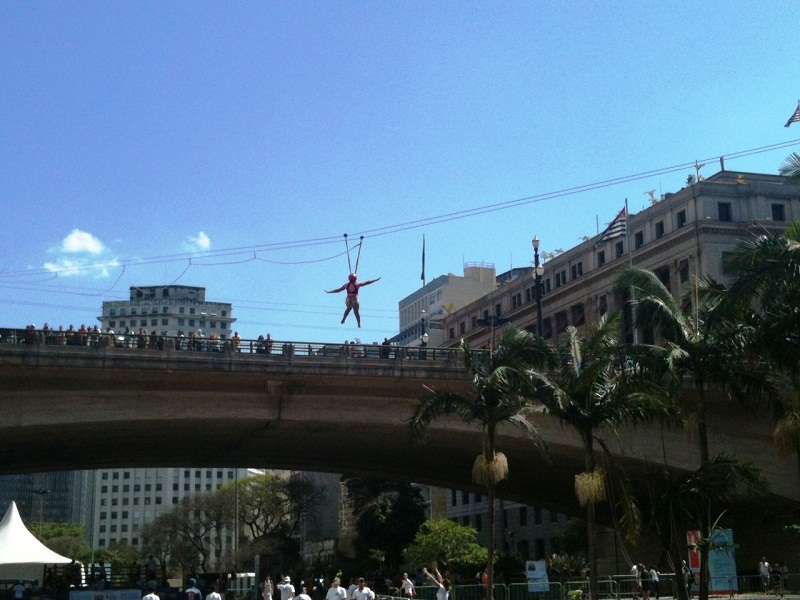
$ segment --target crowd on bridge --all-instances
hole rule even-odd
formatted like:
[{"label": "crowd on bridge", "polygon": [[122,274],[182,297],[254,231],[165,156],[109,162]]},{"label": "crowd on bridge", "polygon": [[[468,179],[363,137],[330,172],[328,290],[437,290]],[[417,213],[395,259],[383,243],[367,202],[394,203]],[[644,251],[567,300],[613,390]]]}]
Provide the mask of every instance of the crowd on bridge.
[{"label": "crowd on bridge", "polygon": [[97,325],[89,327],[82,323],[78,329],[71,323],[66,329],[62,326],[53,329],[46,322],[41,329],[29,324],[25,329],[0,329],[0,343],[55,346],[60,347],[121,348],[155,350],[170,350],[252,354],[307,355],[353,358],[383,358],[432,359],[449,356],[448,350],[437,348],[403,348],[402,353],[386,337],[382,343],[363,344],[359,339],[351,341],[345,340],[343,344],[322,344],[291,342],[276,343],[270,333],[260,335],[254,340],[243,340],[236,331],[229,339],[224,339],[214,332],[207,336],[201,328],[191,332],[178,331],[176,335],[171,335],[166,331],[148,331],[142,327],[135,331],[127,327],[121,332],[115,332],[110,326],[103,330]]}]

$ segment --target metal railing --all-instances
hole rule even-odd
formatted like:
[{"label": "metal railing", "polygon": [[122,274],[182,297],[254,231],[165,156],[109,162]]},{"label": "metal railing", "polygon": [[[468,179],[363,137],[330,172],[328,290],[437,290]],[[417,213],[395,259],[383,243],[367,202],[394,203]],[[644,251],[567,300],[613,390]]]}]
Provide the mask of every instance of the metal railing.
[{"label": "metal railing", "polygon": [[284,341],[268,339],[222,339],[212,336],[172,336],[153,333],[136,332],[118,333],[95,330],[53,330],[0,328],[0,343],[16,344],[32,346],[51,346],[57,348],[121,348],[133,350],[204,352],[247,355],[360,359],[407,360],[417,360],[459,362],[459,350],[451,348],[421,347],[403,347],[384,344],[331,343],[296,341]]}]

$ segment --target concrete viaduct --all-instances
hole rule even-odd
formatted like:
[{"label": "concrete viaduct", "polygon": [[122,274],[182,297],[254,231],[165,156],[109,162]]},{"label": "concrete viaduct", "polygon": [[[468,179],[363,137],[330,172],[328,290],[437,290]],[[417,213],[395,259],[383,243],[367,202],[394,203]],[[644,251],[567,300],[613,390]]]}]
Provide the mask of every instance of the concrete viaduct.
[{"label": "concrete viaduct", "polygon": [[[481,449],[480,431],[452,418],[434,422],[424,443],[410,441],[405,424],[424,388],[470,391],[470,384],[454,355],[434,355],[430,348],[425,360],[398,357],[322,355],[318,352],[267,354],[12,344],[0,344],[0,473],[148,466],[251,466],[375,476],[477,491],[470,477],[472,462]],[[584,514],[574,497],[573,480],[584,466],[576,436],[550,417],[542,415],[535,420],[550,449],[546,457],[511,426],[502,430],[497,446],[509,457],[510,477],[498,487],[498,496],[573,515]],[[792,501],[800,500],[796,459],[777,457],[773,448],[769,421],[719,402],[710,415],[711,446],[714,453],[722,451],[760,467],[776,495]],[[699,464],[698,444],[683,431],[650,426],[622,431],[619,436],[604,434],[608,444],[640,485],[665,469],[690,470]]]}]

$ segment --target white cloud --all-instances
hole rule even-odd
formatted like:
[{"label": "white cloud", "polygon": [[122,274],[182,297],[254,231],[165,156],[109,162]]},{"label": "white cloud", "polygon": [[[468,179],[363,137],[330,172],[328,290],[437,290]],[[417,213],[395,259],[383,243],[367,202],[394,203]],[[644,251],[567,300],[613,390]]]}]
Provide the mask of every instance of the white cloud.
[{"label": "white cloud", "polygon": [[60,276],[88,276],[97,279],[108,278],[111,274],[109,270],[120,266],[118,259],[112,259],[98,262],[89,258],[70,258],[61,256],[54,262],[46,262],[43,267],[51,272],[56,273]]},{"label": "white cloud", "polygon": [[61,247],[61,252],[72,253],[80,253],[84,252],[96,255],[102,254],[105,248],[102,242],[97,238],[91,234],[75,228],[62,242]]},{"label": "white cloud", "polygon": [[50,253],[59,255],[55,260],[47,262],[43,265],[45,269],[61,276],[79,276],[92,277],[97,279],[109,277],[113,268],[119,267],[119,261],[115,258],[108,256],[108,252],[101,240],[89,233],[76,228],[62,240],[60,246],[49,249]]},{"label": "white cloud", "polygon": [[183,245],[183,249],[188,252],[199,252],[208,251],[211,247],[211,241],[208,235],[201,231],[195,237],[189,236]]}]

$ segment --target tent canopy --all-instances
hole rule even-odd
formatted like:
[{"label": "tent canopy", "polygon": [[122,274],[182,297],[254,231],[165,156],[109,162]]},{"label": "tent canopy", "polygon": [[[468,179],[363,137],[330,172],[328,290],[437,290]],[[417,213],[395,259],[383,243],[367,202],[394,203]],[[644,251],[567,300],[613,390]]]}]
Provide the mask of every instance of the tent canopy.
[{"label": "tent canopy", "polygon": [[0,564],[26,564],[30,563],[43,564],[60,564],[73,562],[73,560],[60,555],[43,545],[24,525],[19,514],[16,504],[13,500],[0,524]]}]

